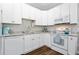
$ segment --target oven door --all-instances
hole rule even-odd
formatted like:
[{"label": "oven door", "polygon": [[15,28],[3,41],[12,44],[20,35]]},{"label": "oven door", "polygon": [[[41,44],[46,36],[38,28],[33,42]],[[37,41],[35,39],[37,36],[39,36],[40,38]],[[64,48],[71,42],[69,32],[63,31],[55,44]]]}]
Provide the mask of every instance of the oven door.
[{"label": "oven door", "polygon": [[52,40],[51,43],[52,45],[62,49],[67,50],[67,44],[68,36],[62,35],[56,35],[50,40]]}]

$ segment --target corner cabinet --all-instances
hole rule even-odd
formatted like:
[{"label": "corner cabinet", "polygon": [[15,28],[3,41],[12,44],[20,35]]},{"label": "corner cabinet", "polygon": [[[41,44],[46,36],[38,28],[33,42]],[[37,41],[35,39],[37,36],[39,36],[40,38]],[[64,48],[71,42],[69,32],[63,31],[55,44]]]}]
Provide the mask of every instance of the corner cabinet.
[{"label": "corner cabinet", "polygon": [[13,37],[4,37],[4,54],[7,55],[18,55],[23,53],[24,49],[24,41],[23,36],[15,36]]},{"label": "corner cabinet", "polygon": [[6,23],[17,24],[21,24],[22,22],[22,18],[21,20],[22,16],[22,7],[21,6],[23,5],[19,4],[16,4],[12,3],[14,4],[10,4],[4,3],[6,4],[2,4],[2,23]]},{"label": "corner cabinet", "polygon": [[45,45],[49,47],[50,47],[51,43],[50,45],[50,33],[41,33],[40,36],[40,40],[41,40],[40,44],[41,46]]},{"label": "corner cabinet", "polygon": [[39,11],[39,9],[36,16],[36,20],[35,25],[46,26],[48,25],[48,19],[47,12],[45,11]]}]

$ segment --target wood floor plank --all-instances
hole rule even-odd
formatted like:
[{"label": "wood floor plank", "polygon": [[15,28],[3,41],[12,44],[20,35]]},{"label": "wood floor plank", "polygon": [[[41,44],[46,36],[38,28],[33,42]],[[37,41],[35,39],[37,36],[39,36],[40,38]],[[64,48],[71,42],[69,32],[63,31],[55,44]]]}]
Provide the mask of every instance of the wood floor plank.
[{"label": "wood floor plank", "polygon": [[58,52],[53,50],[46,46],[44,46],[42,47],[37,49],[28,53],[24,54],[21,55],[64,55]]}]

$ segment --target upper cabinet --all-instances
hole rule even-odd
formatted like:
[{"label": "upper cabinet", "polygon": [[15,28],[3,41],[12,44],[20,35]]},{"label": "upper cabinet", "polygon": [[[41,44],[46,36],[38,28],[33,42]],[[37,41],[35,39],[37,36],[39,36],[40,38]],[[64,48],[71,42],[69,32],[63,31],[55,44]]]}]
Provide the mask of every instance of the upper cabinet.
[{"label": "upper cabinet", "polygon": [[22,18],[28,19],[31,20],[35,20],[35,25],[38,25],[45,26],[57,24],[64,23],[68,23],[72,24],[76,23],[77,25],[78,21],[78,17],[79,19],[78,15],[78,11],[79,7],[78,9],[79,4],[75,3],[65,3],[55,7],[47,11],[42,11],[27,4],[22,4],[16,3],[18,4],[14,3],[7,3],[9,4],[6,3],[4,4],[0,4],[0,15],[1,17],[0,18],[3,20],[0,22],[4,23],[19,24],[23,23],[22,22]]},{"label": "upper cabinet", "polygon": [[[1,14],[2,12],[1,7],[2,7],[0,3],[0,12],[1,10],[0,15],[0,25],[1,25],[1,21],[2,15]],[[0,26],[0,27],[1,27],[2,26]]]},{"label": "upper cabinet", "polygon": [[79,19],[78,15],[79,11],[78,12],[79,7],[77,3],[71,3],[70,6],[70,22],[71,24],[76,23],[77,25],[78,21],[78,17]]},{"label": "upper cabinet", "polygon": [[34,20],[38,19],[35,17],[39,15],[36,14],[39,13],[39,12],[40,11],[35,8],[29,5],[25,4],[23,4],[22,7],[22,16],[23,14],[22,18]]},{"label": "upper cabinet", "polygon": [[24,18],[28,19],[29,17],[29,6],[25,4],[23,4],[22,7],[22,18]]},{"label": "upper cabinet", "polygon": [[22,19],[22,11],[21,4],[2,4],[2,23],[8,23],[17,24],[21,24],[22,22],[21,17]]},{"label": "upper cabinet", "polygon": [[35,25],[42,25],[42,12],[40,11],[38,12],[37,10],[36,13],[37,11],[36,16],[37,14],[36,18]]},{"label": "upper cabinet", "polygon": [[47,12],[45,11],[43,11],[42,14],[41,18],[42,16],[42,24],[43,26],[47,26],[48,25],[48,21]]},{"label": "upper cabinet", "polygon": [[47,12],[45,11],[40,11],[38,12],[37,12],[35,25],[43,26],[47,26],[48,24],[48,19]]},{"label": "upper cabinet", "polygon": [[62,20],[60,16],[60,6],[58,6],[52,9],[54,9],[54,13],[53,11],[54,15],[54,21],[55,23],[54,24],[62,23]]},{"label": "upper cabinet", "polygon": [[61,13],[60,17],[61,17],[62,20],[63,18],[63,23],[65,23],[69,22],[69,18],[70,16],[69,12],[70,6],[68,3],[64,3],[66,4],[63,4],[59,7],[61,7],[60,13]]},{"label": "upper cabinet", "polygon": [[49,11],[47,11],[47,13],[48,25],[54,25],[54,12],[53,14],[54,10],[53,9]]},{"label": "upper cabinet", "polygon": [[[55,22],[55,24],[65,23],[69,23],[70,19],[68,18],[70,17],[69,10],[69,4],[65,3],[67,4],[62,4],[56,7],[55,13],[57,11],[58,16],[59,17],[55,17],[58,18],[54,20]],[[60,10],[58,11],[56,10]]]}]

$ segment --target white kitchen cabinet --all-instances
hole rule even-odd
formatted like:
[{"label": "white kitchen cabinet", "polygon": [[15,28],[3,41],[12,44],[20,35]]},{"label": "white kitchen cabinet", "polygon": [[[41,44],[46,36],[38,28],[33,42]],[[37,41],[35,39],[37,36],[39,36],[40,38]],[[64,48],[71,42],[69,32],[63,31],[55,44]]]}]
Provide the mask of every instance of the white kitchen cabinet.
[{"label": "white kitchen cabinet", "polygon": [[54,10],[53,9],[49,11],[47,11],[47,24],[50,25],[54,25],[54,12],[53,14]]},{"label": "white kitchen cabinet", "polygon": [[69,8],[70,6],[67,2],[66,4],[62,4],[58,6],[56,6],[56,7],[52,9],[47,12],[48,14],[48,25],[51,25],[63,23],[69,23],[70,18],[69,20],[70,15],[69,12],[70,12]]},{"label": "white kitchen cabinet", "polygon": [[31,52],[32,51],[40,47],[40,45],[39,34],[33,34],[29,35],[25,35],[25,53]]},{"label": "white kitchen cabinet", "polygon": [[40,11],[35,8],[29,5],[25,4],[22,5],[22,12],[23,12],[22,16],[23,14],[22,18],[33,20],[36,20],[36,16],[39,16],[36,14],[40,12],[37,11]]},{"label": "white kitchen cabinet", "polygon": [[1,24],[2,18],[1,20],[2,16],[1,14],[2,12],[2,5],[0,3],[0,26]]},{"label": "white kitchen cabinet", "polygon": [[40,15],[38,14],[36,14],[40,12],[39,9],[37,9],[31,6],[29,6],[29,19],[33,20],[37,20],[39,18],[35,17]]},{"label": "white kitchen cabinet", "polygon": [[35,49],[39,48],[40,47],[40,43],[39,34],[33,34],[32,43],[32,48]]},{"label": "white kitchen cabinet", "polygon": [[60,12],[61,6],[56,6],[58,7],[55,7],[53,11],[55,12],[53,12],[54,14],[54,18],[53,16],[54,20],[54,24],[58,24],[63,22],[63,20],[62,20],[60,15],[61,13]]},{"label": "white kitchen cabinet", "polygon": [[25,43],[24,41],[25,45],[24,52],[27,53],[31,51],[32,49],[32,42],[31,37],[32,39],[31,35],[25,35],[24,37]]},{"label": "white kitchen cabinet", "polygon": [[60,16],[63,21],[63,23],[68,23],[70,19],[69,20],[70,14],[70,4],[68,3],[66,3],[59,6],[61,7],[60,12],[61,13]]},{"label": "white kitchen cabinet", "polygon": [[[60,17],[60,6],[56,6],[55,8],[53,8],[54,13],[53,11],[54,15],[54,19],[59,19]],[[53,15],[52,14],[52,16],[53,16]]]},{"label": "white kitchen cabinet", "polygon": [[2,23],[6,23],[17,24],[21,24],[22,22],[21,17],[22,19],[22,11],[21,13],[22,9],[21,11],[22,7],[21,9],[21,4],[9,4],[5,3],[7,4],[2,4]]},{"label": "white kitchen cabinet", "polygon": [[24,49],[24,41],[23,36],[16,36],[14,37],[4,37],[5,43],[4,42],[5,46],[4,44],[5,49],[4,47],[5,51],[4,50],[5,54],[6,55],[15,55],[22,54]]},{"label": "white kitchen cabinet", "polygon": [[40,36],[41,42],[41,46],[45,45],[49,47],[50,47],[50,34],[48,33],[41,33]]},{"label": "white kitchen cabinet", "polygon": [[15,20],[14,24],[22,24],[22,4],[15,4],[14,7],[15,7],[14,14],[14,20]]},{"label": "white kitchen cabinet", "polygon": [[73,55],[75,55],[77,52],[77,37],[70,36],[68,40],[68,54]]},{"label": "white kitchen cabinet", "polygon": [[71,3],[70,6],[70,23],[73,24],[75,23],[76,24],[78,23],[79,13],[78,15],[79,11],[78,12],[79,8],[79,4],[75,3]]},{"label": "white kitchen cabinet", "polygon": [[48,21],[47,11],[43,11],[41,17],[42,15],[42,24],[43,26],[47,26],[48,24],[47,25]]},{"label": "white kitchen cabinet", "polygon": [[36,21],[35,25],[47,26],[48,22],[48,18],[47,13],[46,11],[38,11],[36,17]]},{"label": "white kitchen cabinet", "polygon": [[35,14],[37,15],[36,18],[35,25],[42,25],[42,12],[40,11]]},{"label": "white kitchen cabinet", "polygon": [[0,56],[2,53],[2,37],[0,37]]},{"label": "white kitchen cabinet", "polygon": [[22,4],[22,18],[30,19],[29,18],[29,14],[30,16],[29,10],[29,6],[25,4]]}]

